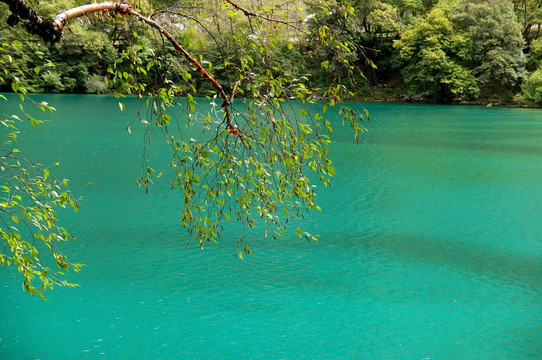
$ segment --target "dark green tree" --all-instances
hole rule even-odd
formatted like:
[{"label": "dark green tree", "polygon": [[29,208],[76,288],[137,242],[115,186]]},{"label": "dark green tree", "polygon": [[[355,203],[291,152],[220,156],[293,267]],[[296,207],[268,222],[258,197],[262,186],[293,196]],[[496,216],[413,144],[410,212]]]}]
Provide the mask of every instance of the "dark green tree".
[{"label": "dark green tree", "polygon": [[522,94],[523,100],[530,104],[533,104],[538,106],[542,106],[542,67],[532,73],[525,82],[522,86]]},{"label": "dark green tree", "polygon": [[470,39],[469,48],[470,57],[468,66],[478,81],[479,86],[489,93],[494,93],[506,89],[515,90],[522,81],[526,74],[525,68],[526,60],[523,52],[524,42],[521,32],[521,26],[517,21],[511,0],[480,0],[476,1],[463,1],[454,14],[453,21],[459,30],[463,31]]},{"label": "dark green tree", "polygon": [[429,92],[436,100],[455,101],[468,100],[477,97],[479,92],[476,79],[469,70],[468,65],[472,57],[470,52],[471,44],[469,37],[455,29],[451,19],[454,8],[454,3],[441,2],[425,16],[414,20],[403,33],[401,39],[397,40],[394,45],[397,51],[398,66],[405,81],[410,87],[411,93]]}]

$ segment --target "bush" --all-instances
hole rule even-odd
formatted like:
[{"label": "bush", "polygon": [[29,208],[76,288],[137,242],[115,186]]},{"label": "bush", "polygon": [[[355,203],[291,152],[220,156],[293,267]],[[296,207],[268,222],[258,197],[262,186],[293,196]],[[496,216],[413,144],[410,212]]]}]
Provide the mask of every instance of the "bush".
[{"label": "bush", "polygon": [[542,67],[539,67],[538,70],[534,71],[529,77],[522,87],[522,92],[524,99],[528,101],[537,105],[542,106]]},{"label": "bush", "polygon": [[104,80],[105,79],[101,76],[94,75],[89,77],[86,83],[86,91],[89,93],[104,94],[107,90],[107,85]]},{"label": "bush", "polygon": [[528,70],[532,71],[537,69],[538,67],[542,66],[542,38],[537,38],[532,41],[530,45],[529,59],[528,66]]},{"label": "bush", "polygon": [[62,80],[60,75],[56,72],[52,71],[48,71],[44,73],[43,73],[42,77],[43,91],[46,92],[54,92],[52,93],[64,91],[63,90],[65,89],[65,85]]}]

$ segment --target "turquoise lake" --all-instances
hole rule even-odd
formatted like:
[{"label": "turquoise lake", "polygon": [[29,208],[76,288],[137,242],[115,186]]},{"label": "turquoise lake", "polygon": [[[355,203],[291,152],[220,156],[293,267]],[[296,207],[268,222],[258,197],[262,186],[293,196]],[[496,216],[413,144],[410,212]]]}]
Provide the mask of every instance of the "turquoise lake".
[{"label": "turquoise lake", "polygon": [[[20,278],[15,268],[0,267],[0,359],[441,359],[542,359],[542,110],[405,104],[362,104],[372,115],[357,146],[348,127],[336,126],[330,151],[337,173],[330,188],[318,187],[318,201],[324,211],[311,213],[303,224],[306,230],[320,236],[319,242],[306,242],[292,232],[274,241],[255,231],[244,235],[255,253],[242,261],[235,256],[235,245],[242,229],[232,224],[219,244],[186,249],[187,237],[179,225],[180,193],[170,190],[166,180],[151,187],[148,195],[135,184],[141,170],[143,133],[133,124],[131,135],[125,128],[136,120],[137,100],[126,100],[127,110],[120,113],[117,101],[109,96],[60,95],[44,97],[57,109],[51,121],[35,129],[25,125],[19,146],[23,154],[45,164],[61,162],[55,173],[69,178],[74,195],[82,197],[79,213],[62,212],[62,224],[78,237],[62,247],[71,260],[86,264],[82,272],[68,276],[79,288],[58,288],[46,292],[47,302],[22,292]],[[160,169],[168,160],[158,144],[147,155],[150,166]],[[0,101],[0,109],[8,114],[17,103]]]}]

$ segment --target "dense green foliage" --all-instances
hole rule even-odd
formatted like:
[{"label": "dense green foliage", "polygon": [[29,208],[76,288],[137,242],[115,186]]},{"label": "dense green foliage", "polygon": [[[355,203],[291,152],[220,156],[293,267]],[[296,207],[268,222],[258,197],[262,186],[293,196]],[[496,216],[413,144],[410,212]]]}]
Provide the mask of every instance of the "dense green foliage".
[{"label": "dense green foliage", "polygon": [[425,89],[430,91],[438,100],[471,100],[477,98],[481,89],[484,96],[490,98],[495,95],[516,91],[525,76],[525,57],[523,53],[524,41],[521,35],[521,28],[516,19],[511,1],[468,1],[440,2],[424,17],[414,19],[404,32],[399,40],[395,42],[404,80],[410,85],[413,92],[421,92]]},{"label": "dense green foliage", "polygon": [[[542,19],[542,1],[479,0],[475,1],[458,0],[425,2],[417,1],[368,1],[359,6],[363,15],[359,33],[361,43],[380,52],[375,58],[378,69],[369,73],[373,84],[391,84],[401,91],[408,92],[407,96],[395,93],[390,94],[392,99],[407,99],[414,98],[422,100],[455,101],[487,101],[510,102],[514,94],[520,91],[520,86],[529,76],[528,72],[536,70],[540,65],[539,45]],[[371,89],[377,93],[381,87]]]},{"label": "dense green foliage", "polygon": [[460,100],[476,98],[479,91],[476,85],[476,79],[466,66],[471,57],[469,38],[457,32],[449,18],[450,8],[434,7],[426,17],[415,19],[403,34],[402,39],[395,42],[395,47],[398,49],[402,75],[406,82],[410,85],[413,92],[422,92],[426,90],[438,99]]},{"label": "dense green foliage", "polygon": [[[542,1],[483,0],[469,1],[402,0],[340,1],[317,1],[274,3],[267,9],[258,3],[238,2],[256,14],[288,19],[291,26],[269,21],[264,30],[274,29],[277,48],[272,55],[260,51],[249,36],[253,32],[242,30],[255,22],[256,17],[247,17],[231,5],[221,1],[189,3],[171,0],[147,2],[137,2],[145,13],[155,12],[152,17],[174,34],[187,49],[213,65],[212,73],[219,82],[232,88],[236,81],[236,73],[229,70],[232,65],[239,65],[247,55],[255,62],[251,65],[252,71],[260,71],[261,66],[284,68],[306,76],[310,87],[324,90],[330,73],[354,94],[371,97],[371,93],[378,94],[380,88],[392,85],[397,91],[390,96],[400,100],[412,98],[443,101],[487,100],[508,101],[521,90],[521,85],[540,65],[540,25],[542,21]],[[25,75],[19,78],[29,91],[98,93],[124,91],[110,70],[118,66],[118,58],[128,59],[135,54],[142,59],[174,59],[172,49],[157,54],[150,50],[160,48],[161,37],[134,21],[101,21],[98,15],[73,22],[61,45],[47,46],[19,28],[6,26],[7,11],[0,14],[0,37],[9,41],[27,41],[23,57],[14,50],[9,53],[15,63],[13,68],[25,69]],[[357,60],[345,59],[355,70],[353,76],[346,76],[341,65],[337,68],[321,66],[330,54],[338,55],[315,44],[316,37],[305,36],[321,29],[348,41],[354,48],[347,51]],[[167,66],[156,65],[148,79],[152,84],[166,72],[168,79],[182,85],[189,67],[182,60],[167,61]],[[58,0],[38,5],[39,9],[48,14],[76,5],[74,0]],[[206,95],[212,86],[202,79],[195,77],[192,84],[199,95]],[[0,77],[0,90],[9,91],[14,74]],[[40,72],[33,72],[37,65]]]},{"label": "dense green foliage", "polygon": [[524,43],[521,33],[521,27],[516,20],[512,4],[508,1],[498,0],[490,3],[481,1],[463,1],[454,16],[453,21],[471,40],[471,45],[468,50],[471,55],[471,60],[468,65],[478,80],[479,86],[490,92],[498,92],[500,88],[509,89],[516,89],[525,77],[525,57],[523,53]]},{"label": "dense green foliage", "polygon": [[539,106],[542,106],[542,67],[532,73],[522,87],[523,95],[526,100]]}]

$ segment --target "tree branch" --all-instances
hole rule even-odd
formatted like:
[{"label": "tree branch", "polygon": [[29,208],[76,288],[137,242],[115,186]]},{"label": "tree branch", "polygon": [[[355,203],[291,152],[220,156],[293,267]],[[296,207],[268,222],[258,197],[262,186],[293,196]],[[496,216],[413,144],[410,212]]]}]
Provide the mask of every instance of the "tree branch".
[{"label": "tree branch", "polygon": [[169,14],[179,16],[190,20],[195,22],[211,37],[222,54],[223,57],[225,57],[222,47],[221,47],[213,33],[200,21],[196,18],[170,9],[166,9],[164,10],[160,10],[156,11],[148,16],[152,20],[155,15],[162,14]]},{"label": "tree branch", "polygon": [[206,71],[197,60],[190,55],[174,38],[172,34],[155,21],[140,14],[130,9],[128,14],[153,27],[159,31],[163,36],[167,38],[177,52],[181,53],[185,59],[195,67],[197,71],[203,78],[208,80],[213,86],[217,90],[218,94],[222,100],[222,108],[224,109],[226,121],[228,128],[232,126],[230,112],[229,110],[230,102],[225,92],[222,87],[211,74]]},{"label": "tree branch", "polygon": [[235,95],[238,87],[242,82],[246,80],[250,80],[250,77],[244,77],[237,81],[233,88],[230,100],[230,105],[233,104]]},{"label": "tree branch", "polygon": [[8,25],[14,26],[20,22],[23,27],[24,27],[31,33],[39,36],[46,41],[52,43],[59,41],[63,33],[56,30],[52,19],[43,17],[38,14],[25,0],[0,0],[2,2],[8,4],[11,14],[7,20]]},{"label": "tree branch", "polygon": [[283,20],[273,18],[252,12],[242,7],[236,3],[230,0],[226,0],[227,4],[228,3],[238,10],[242,12],[245,16],[250,17],[250,16],[257,17],[263,19],[267,21],[280,23],[286,25],[291,26],[291,23],[288,22]]},{"label": "tree branch", "polygon": [[131,5],[124,3],[117,3],[107,2],[96,4],[85,5],[65,11],[61,12],[53,19],[41,16],[30,6],[26,0],[0,0],[8,5],[12,13],[8,19],[8,25],[13,26],[20,22],[22,26],[26,28],[31,33],[37,35],[47,42],[54,43],[58,42],[61,38],[63,34],[63,30],[68,22],[72,19],[96,12],[105,12],[114,11],[118,13],[125,14],[131,9]]}]

